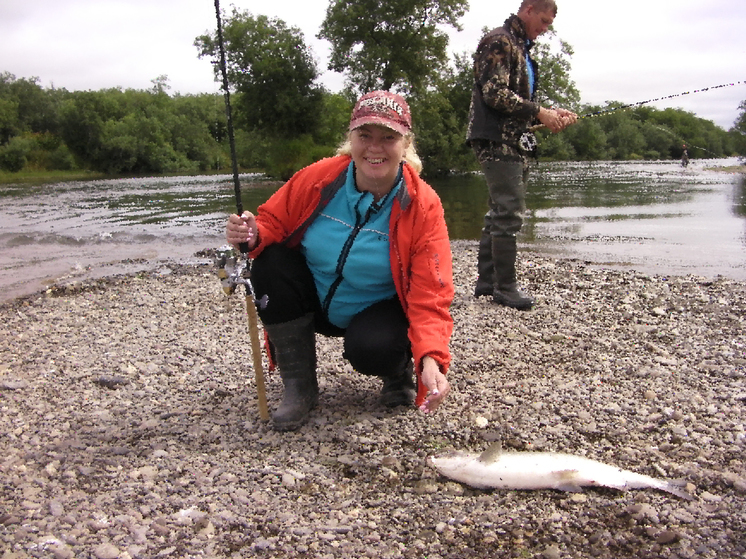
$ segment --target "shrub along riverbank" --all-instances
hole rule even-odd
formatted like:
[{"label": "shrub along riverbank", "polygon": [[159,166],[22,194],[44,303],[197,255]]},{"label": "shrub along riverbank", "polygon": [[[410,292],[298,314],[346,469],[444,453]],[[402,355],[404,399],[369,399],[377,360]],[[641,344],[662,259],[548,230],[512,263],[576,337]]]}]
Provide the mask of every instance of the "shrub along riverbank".
[{"label": "shrub along riverbank", "polygon": [[[26,178],[49,172],[96,173],[107,175],[192,173],[231,170],[224,102],[222,94],[168,95],[165,79],[156,80],[150,91],[114,88],[97,91],[70,91],[39,86],[36,78],[24,79],[0,72],[0,110],[0,141],[0,181],[6,176]],[[678,109],[659,110],[648,107],[614,111],[620,103],[609,103],[606,107],[584,106],[577,109],[581,115],[609,111],[600,116],[583,119],[559,135],[540,132],[539,157],[545,160],[580,160],[679,159],[685,143],[692,158],[726,157],[746,153],[746,139],[736,128],[728,132],[710,122]],[[236,144],[240,169],[259,169],[276,178],[288,178],[295,170],[333,153],[344,133],[354,95],[324,92],[322,106],[324,115],[317,130],[290,139],[277,137],[246,125],[240,110],[236,111]],[[474,156],[463,141],[469,104],[461,74],[436,89],[410,99],[418,147],[428,177],[476,169]],[[241,107],[240,94],[236,94],[236,107]]]}]

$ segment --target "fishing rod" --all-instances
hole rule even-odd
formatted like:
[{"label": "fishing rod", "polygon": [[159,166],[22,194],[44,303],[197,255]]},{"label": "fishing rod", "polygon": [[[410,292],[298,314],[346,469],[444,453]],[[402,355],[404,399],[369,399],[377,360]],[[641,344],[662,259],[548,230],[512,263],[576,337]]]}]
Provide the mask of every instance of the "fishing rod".
[{"label": "fishing rod", "polygon": [[[250,280],[250,274],[249,247],[246,241],[239,245],[240,254],[245,258],[240,259],[231,246],[221,247],[217,253],[218,275],[221,280],[224,292],[229,295],[233,293],[238,285],[243,285],[246,292],[245,298],[254,367],[260,418],[264,421],[268,421],[269,417],[263,371],[261,347],[258,330],[258,317],[253,287]],[[235,139],[231,112],[229,84],[227,76],[225,51],[223,39],[221,14],[219,0],[214,0],[217,22],[217,33],[220,58],[220,68],[222,77],[230,150],[231,154],[236,211],[239,216],[243,214],[243,208],[235,145]],[[262,303],[266,306],[266,295]]]},{"label": "fishing rod", "polygon": [[707,92],[707,91],[730,87],[742,84],[746,84],[746,81],[737,81],[695,90],[683,92],[679,93],[629,104],[611,108],[605,109],[580,116],[579,118],[589,118],[599,116],[619,110],[626,109],[659,101],[671,99],[687,95]]},{"label": "fishing rod", "polygon": [[[731,82],[715,86],[689,91],[679,93],[627,104],[616,107],[608,108],[578,116],[579,119],[596,117],[611,113],[620,110],[628,109],[659,101],[666,100],[693,94],[702,93],[713,90],[744,84],[746,84],[746,80],[742,81]],[[542,124],[538,124],[529,128],[529,132],[533,132],[547,127]]]},{"label": "fishing rod", "polygon": [[[224,92],[225,108],[227,120],[227,127],[232,165],[235,198],[237,211],[237,215],[242,215],[243,209],[235,145],[235,137],[231,112],[229,83],[227,78],[226,61],[222,29],[222,23],[219,4],[219,0],[215,0],[214,4],[215,6],[217,21],[217,31],[220,59],[219,63],[222,76],[222,87]],[[242,243],[239,248],[242,254],[248,254],[248,243]]]}]

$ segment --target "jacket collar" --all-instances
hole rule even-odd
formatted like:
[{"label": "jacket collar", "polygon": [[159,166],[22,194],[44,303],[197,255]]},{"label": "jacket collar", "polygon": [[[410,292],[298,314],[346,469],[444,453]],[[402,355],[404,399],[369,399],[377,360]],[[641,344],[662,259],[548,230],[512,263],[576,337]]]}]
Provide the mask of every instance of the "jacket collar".
[{"label": "jacket collar", "polygon": [[535,43],[527,38],[525,26],[522,20],[517,15],[513,14],[505,21],[504,27],[514,35],[521,44],[525,44],[527,49],[530,49],[533,45]]}]

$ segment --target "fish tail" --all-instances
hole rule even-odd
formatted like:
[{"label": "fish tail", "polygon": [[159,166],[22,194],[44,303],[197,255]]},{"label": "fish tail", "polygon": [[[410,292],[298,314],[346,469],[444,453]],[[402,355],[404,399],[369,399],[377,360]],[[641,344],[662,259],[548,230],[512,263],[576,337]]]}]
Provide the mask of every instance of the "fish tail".
[{"label": "fish tail", "polygon": [[696,498],[684,489],[686,482],[685,480],[664,480],[658,488],[686,500],[693,500]]},{"label": "fish tail", "polygon": [[696,498],[683,488],[687,484],[686,480],[680,479],[667,479],[657,478],[641,474],[634,474],[631,472],[626,472],[629,474],[626,478],[626,487],[619,487],[622,489],[635,489],[654,488],[674,495],[687,500],[693,500]]}]

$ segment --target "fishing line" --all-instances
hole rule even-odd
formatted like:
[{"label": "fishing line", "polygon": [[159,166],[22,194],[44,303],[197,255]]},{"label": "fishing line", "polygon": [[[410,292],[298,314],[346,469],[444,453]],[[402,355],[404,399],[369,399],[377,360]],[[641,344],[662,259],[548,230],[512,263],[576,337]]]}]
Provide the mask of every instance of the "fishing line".
[{"label": "fishing line", "polygon": [[698,146],[686,141],[685,139],[669,130],[663,127],[655,125],[651,125],[655,128],[665,132],[680,141],[681,141],[689,147],[699,149],[709,153],[718,158],[718,154],[700,146]]}]

